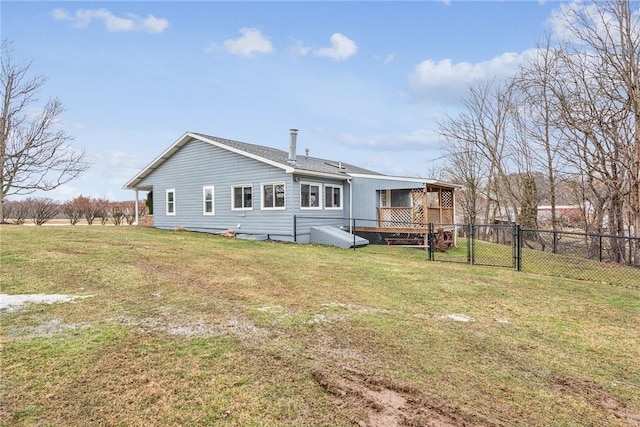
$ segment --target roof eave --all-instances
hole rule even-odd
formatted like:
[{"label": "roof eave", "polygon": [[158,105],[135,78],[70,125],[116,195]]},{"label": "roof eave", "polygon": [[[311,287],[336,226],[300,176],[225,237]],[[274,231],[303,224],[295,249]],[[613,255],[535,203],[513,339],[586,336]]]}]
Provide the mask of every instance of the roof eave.
[{"label": "roof eave", "polygon": [[351,178],[350,174],[346,173],[342,174],[334,174],[323,172],[306,170],[302,169],[293,169],[292,171],[288,172],[293,174],[310,176],[335,179],[346,180]]},{"label": "roof eave", "polygon": [[385,175],[362,174],[356,173],[349,174],[354,177],[360,178],[371,179],[379,179],[400,181],[418,183],[422,183],[430,185],[437,185],[449,187],[454,188],[463,188],[463,185],[448,182],[431,179],[415,177],[408,177]]}]

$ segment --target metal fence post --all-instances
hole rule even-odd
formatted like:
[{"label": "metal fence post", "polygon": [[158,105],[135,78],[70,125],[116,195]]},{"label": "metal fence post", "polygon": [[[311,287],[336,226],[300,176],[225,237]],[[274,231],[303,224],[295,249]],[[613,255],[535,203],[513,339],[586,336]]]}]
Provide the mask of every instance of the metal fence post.
[{"label": "metal fence post", "polygon": [[471,242],[472,228],[472,224],[468,224],[466,232],[467,236],[467,263],[471,265]]},{"label": "metal fence post", "polygon": [[355,235],[356,222],[355,218],[351,218],[351,222],[352,226],[351,230],[353,237],[353,244],[354,252],[356,249],[356,233]]},{"label": "metal fence post", "polygon": [[517,271],[521,271],[522,259],[522,230],[519,224],[514,227],[514,232],[515,256],[515,267]]},{"label": "metal fence post", "polygon": [[428,223],[428,235],[427,242],[429,254],[429,260],[431,261],[435,261],[435,251],[434,224],[432,223]]},{"label": "metal fence post", "polygon": [[295,214],[293,217],[293,239],[297,244],[297,217]]},{"label": "metal fence post", "polygon": [[556,254],[557,252],[557,244],[558,240],[557,233],[558,235],[557,230],[553,230],[553,238],[552,249],[552,253]]},{"label": "metal fence post", "polygon": [[469,227],[469,245],[468,243],[469,250],[468,248],[469,254],[469,264],[473,265],[476,261],[476,232],[477,230],[475,224],[470,224]]},{"label": "metal fence post", "polygon": [[602,247],[603,246],[602,241],[602,235],[599,235],[599,261],[602,262],[602,256],[603,252]]}]

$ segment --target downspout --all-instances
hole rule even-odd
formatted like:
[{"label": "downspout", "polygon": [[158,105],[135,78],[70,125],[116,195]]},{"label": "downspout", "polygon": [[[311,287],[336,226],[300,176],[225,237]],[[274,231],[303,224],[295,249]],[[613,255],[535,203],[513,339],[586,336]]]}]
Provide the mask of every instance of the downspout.
[{"label": "downspout", "polygon": [[352,185],[351,178],[349,178],[346,180],[349,185],[349,196],[350,194],[349,201],[349,229],[351,234],[353,234],[353,202],[352,204],[353,196]]},{"label": "downspout", "polygon": [[135,193],[135,220],[133,224],[137,226],[139,221],[139,192],[136,188]]}]

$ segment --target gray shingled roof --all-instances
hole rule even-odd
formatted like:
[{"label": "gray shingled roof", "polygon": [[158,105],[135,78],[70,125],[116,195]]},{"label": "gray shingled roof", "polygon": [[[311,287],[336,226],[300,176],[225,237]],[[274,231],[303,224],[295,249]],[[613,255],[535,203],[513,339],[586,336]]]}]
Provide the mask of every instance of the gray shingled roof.
[{"label": "gray shingled roof", "polygon": [[204,134],[195,132],[189,132],[191,133],[244,152],[267,159],[268,160],[282,164],[284,166],[293,166],[296,170],[334,174],[342,174],[344,175],[352,173],[358,174],[383,175],[377,172],[362,168],[343,162],[301,155],[297,154],[296,164],[292,165],[288,163],[289,152],[274,148],[237,141]]}]

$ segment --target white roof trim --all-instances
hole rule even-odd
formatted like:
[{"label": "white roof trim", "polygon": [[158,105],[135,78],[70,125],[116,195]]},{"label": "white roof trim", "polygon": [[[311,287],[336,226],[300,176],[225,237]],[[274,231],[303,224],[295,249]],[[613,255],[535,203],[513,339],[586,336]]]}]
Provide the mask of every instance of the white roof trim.
[{"label": "white roof trim", "polygon": [[234,148],[194,133],[187,132],[179,138],[169,147],[144,168],[133,178],[125,184],[123,188],[128,189],[136,189],[137,184],[171,156],[191,139],[195,139],[215,146],[219,148],[239,154],[282,169],[288,173],[294,173],[294,168],[247,152],[239,149]]},{"label": "white roof trim", "polygon": [[136,185],[152,171],[158,167],[162,163],[166,160],[179,148],[186,143],[187,139],[192,136],[190,133],[185,133],[179,138],[170,146],[145,167],[129,181],[125,184],[123,188],[128,189],[136,189]]},{"label": "white roof trim", "polygon": [[370,179],[374,179],[391,180],[408,182],[421,183],[434,183],[434,181],[429,179],[419,178],[394,176],[384,175],[362,174],[354,173],[349,174],[353,177],[363,178]]},{"label": "white roof trim", "polygon": [[351,177],[370,179],[387,180],[391,180],[405,182],[420,183],[425,184],[446,186],[456,188],[462,188],[462,185],[441,181],[432,179],[413,177],[392,176],[388,175],[379,175],[365,174],[351,173]]},{"label": "white roof trim", "polygon": [[303,175],[346,180],[344,179],[349,179],[349,175],[340,175],[321,172],[310,171],[303,169],[297,169],[292,166],[288,166],[274,161],[224,144],[212,139],[190,132],[186,132],[150,163],[146,166],[135,176],[125,184],[123,188],[134,190],[137,188],[138,183],[146,177],[190,140],[195,139],[242,156],[279,168],[290,174]]},{"label": "white roof trim", "polygon": [[186,132],[123,186],[122,188],[136,190],[138,184],[165,161],[169,159],[176,151],[192,139],[198,140],[228,151],[247,157],[278,168],[283,170],[289,174],[294,174],[344,180],[348,180],[352,177],[383,180],[391,180],[427,184],[448,186],[458,188],[463,187],[457,184],[448,183],[430,179],[381,175],[352,173],[336,174],[298,169],[245,151],[237,148],[231,147],[225,144],[201,135],[190,132]]}]

